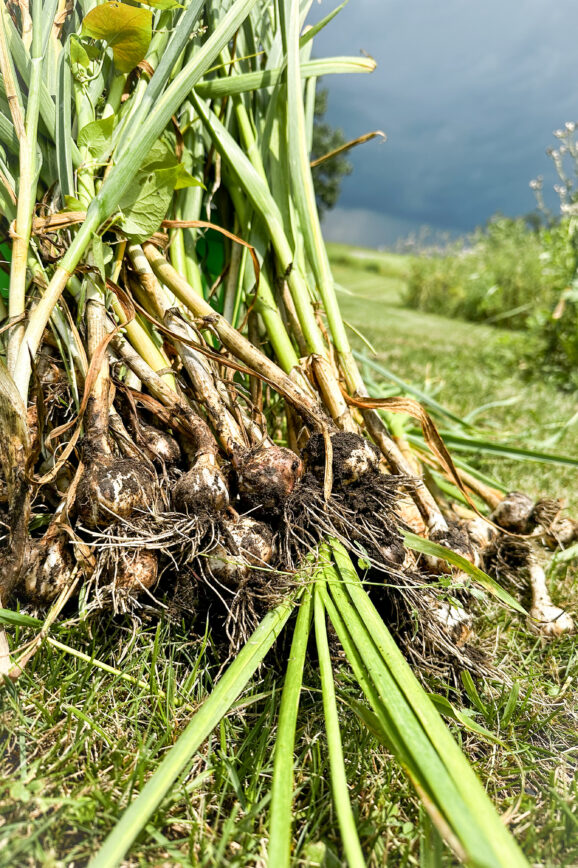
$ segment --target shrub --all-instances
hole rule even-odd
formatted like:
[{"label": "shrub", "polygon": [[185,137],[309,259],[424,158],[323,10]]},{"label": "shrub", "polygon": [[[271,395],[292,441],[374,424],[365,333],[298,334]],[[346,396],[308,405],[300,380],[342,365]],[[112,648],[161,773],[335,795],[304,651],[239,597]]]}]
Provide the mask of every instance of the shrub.
[{"label": "shrub", "polygon": [[535,361],[542,371],[554,377],[562,388],[578,388],[578,220],[573,216],[562,220],[541,232],[542,259],[550,284],[550,293],[539,297],[528,323],[531,331],[542,339],[543,349],[541,357]]},{"label": "shrub", "polygon": [[543,249],[539,234],[530,230],[525,220],[500,217],[491,221],[485,230],[480,230],[443,255],[424,256],[414,260],[409,277],[407,301],[412,306],[474,321],[498,322],[507,328],[524,328],[528,326],[537,299],[553,295],[552,277],[544,266]]},{"label": "shrub", "polygon": [[406,301],[410,306],[452,317],[493,324],[512,329],[527,329],[541,341],[542,351],[529,360],[529,369],[553,376],[561,387],[575,388],[578,383],[578,216],[563,217],[547,226],[529,227],[527,220],[499,217],[491,221],[485,230],[481,230],[442,254],[426,255],[414,259],[410,268]]}]

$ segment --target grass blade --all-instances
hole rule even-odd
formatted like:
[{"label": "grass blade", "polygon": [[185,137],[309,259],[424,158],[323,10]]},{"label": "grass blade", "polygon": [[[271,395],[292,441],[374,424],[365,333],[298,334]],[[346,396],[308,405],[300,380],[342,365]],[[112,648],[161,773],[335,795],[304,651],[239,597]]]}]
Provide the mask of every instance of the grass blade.
[{"label": "grass blade", "polygon": [[348,2],[348,0],[344,0],[343,2],[329,13],[320,21],[306,30],[300,39],[300,47],[302,48],[322,30],[344,9]]},{"label": "grass blade", "polygon": [[367,367],[399,386],[406,392],[416,398],[422,403],[446,418],[465,428],[473,427],[460,417],[450,411],[426,393],[409,384],[384,366],[367,357],[365,353],[353,350],[353,355],[362,365]]},{"label": "grass blade", "polygon": [[505,748],[507,746],[496,735],[475,721],[467,714],[454,707],[446,697],[429,692],[428,696],[441,715],[457,721],[465,728]]},{"label": "grass blade", "polygon": [[304,666],[311,621],[311,589],[307,588],[300,606],[296,624],[284,683],[276,737],[271,799],[269,830],[268,864],[277,868],[283,868],[290,865],[293,783],[294,750],[297,718]]},{"label": "grass blade", "polygon": [[315,630],[322,687],[323,701],[334,804],[338,819],[344,851],[350,868],[364,868],[365,863],[358,836],[350,800],[343,754],[332,669],[325,622],[325,609],[319,591],[315,588],[314,609]]},{"label": "grass blade", "polygon": [[[484,439],[472,438],[446,431],[440,431],[441,436],[447,446],[452,446],[454,450],[484,454],[497,455],[514,460],[523,461],[532,461],[545,464],[551,464],[574,467],[578,467],[578,458],[576,458],[495,443]],[[423,440],[416,432],[406,436],[409,442],[418,446],[423,445]]]},{"label": "grass blade", "polygon": [[553,562],[552,566],[570,562],[571,561],[578,558],[578,544],[575,544],[564,550],[557,552],[554,556]]},{"label": "grass blade", "polygon": [[43,623],[42,621],[38,619],[20,612],[6,609],[0,609],[0,623],[15,626],[41,628]]},{"label": "grass blade", "polygon": [[91,868],[112,868],[119,865],[135,839],[146,826],[150,818],[199,747],[219,722],[227,713],[262,661],[286,623],[296,602],[292,600],[281,604],[268,613],[224,674],[211,694],[193,717],[176,743],[167,754],[156,771],[146,784],[137,798],[131,803],[90,864]]},{"label": "grass blade", "polygon": [[443,843],[434,825],[426,814],[424,814],[422,823],[424,828],[424,832],[420,842],[420,862],[421,868],[443,868],[444,863],[443,856]]}]

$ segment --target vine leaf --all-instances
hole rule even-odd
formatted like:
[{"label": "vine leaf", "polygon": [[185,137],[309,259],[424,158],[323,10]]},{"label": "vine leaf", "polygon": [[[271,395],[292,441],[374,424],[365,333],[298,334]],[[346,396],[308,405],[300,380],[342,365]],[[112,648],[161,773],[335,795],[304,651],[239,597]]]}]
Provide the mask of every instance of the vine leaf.
[{"label": "vine leaf", "polygon": [[148,238],[158,229],[168,210],[174,190],[190,186],[198,186],[202,184],[189,174],[166,143],[160,139],[153,147],[136,176],[135,183],[124,195],[119,203],[119,208],[123,215],[119,225],[130,240],[140,243]]},{"label": "vine leaf", "polygon": [[132,6],[112,0],[91,10],[83,20],[82,34],[97,39],[104,40],[112,49],[114,62],[119,72],[126,73],[131,71],[146,55],[152,36],[152,10]]},{"label": "vine leaf", "polygon": [[116,119],[114,115],[109,116],[89,123],[81,129],[78,138],[78,146],[81,148],[86,148],[94,159],[100,159],[106,155],[111,149],[111,139]]}]

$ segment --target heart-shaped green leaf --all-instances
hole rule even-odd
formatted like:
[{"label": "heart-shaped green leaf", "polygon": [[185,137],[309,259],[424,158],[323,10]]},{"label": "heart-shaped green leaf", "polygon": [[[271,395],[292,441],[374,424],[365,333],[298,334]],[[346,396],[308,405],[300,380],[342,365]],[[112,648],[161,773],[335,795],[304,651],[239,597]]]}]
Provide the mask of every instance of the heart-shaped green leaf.
[{"label": "heart-shaped green leaf", "polygon": [[82,34],[105,41],[112,48],[115,65],[120,72],[130,72],[146,55],[152,36],[152,14],[151,10],[130,6],[113,0],[91,10],[83,21]]},{"label": "heart-shaped green leaf", "polygon": [[78,144],[79,148],[86,148],[94,159],[99,159],[105,155],[110,149],[111,138],[115,122],[115,116],[111,115],[106,118],[100,119],[85,125],[80,131],[78,138]]},{"label": "heart-shaped green leaf", "polygon": [[122,198],[119,205],[123,215],[120,225],[124,233],[132,240],[139,243],[145,240],[158,229],[167,212],[174,190],[189,186],[197,186],[201,183],[191,176],[179,162],[168,144],[161,139],[152,148],[147,159],[136,176],[135,183]]},{"label": "heart-shaped green leaf", "polygon": [[81,67],[87,70],[92,60],[93,62],[98,56],[98,51],[96,46],[84,43],[84,45],[74,33],[70,39],[70,60],[73,67]]}]

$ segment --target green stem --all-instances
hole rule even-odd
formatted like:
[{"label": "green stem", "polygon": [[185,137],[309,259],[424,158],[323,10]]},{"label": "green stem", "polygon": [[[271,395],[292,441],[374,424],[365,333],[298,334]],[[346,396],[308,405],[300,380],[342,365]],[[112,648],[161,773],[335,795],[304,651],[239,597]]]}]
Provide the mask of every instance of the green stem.
[{"label": "green stem", "polygon": [[[36,190],[39,167],[37,163],[37,136],[40,102],[40,88],[42,80],[44,49],[42,37],[42,16],[43,8],[39,0],[33,5],[33,20],[30,65],[30,76],[24,129],[19,135],[20,154],[19,165],[18,202],[12,249],[12,258],[10,280],[9,317],[19,317],[25,312],[26,302],[26,277],[28,253],[36,195]],[[9,373],[14,373],[19,351],[25,332],[24,323],[19,323],[10,330],[7,352],[7,361]],[[2,23],[6,13],[2,3]]]},{"label": "green stem", "polygon": [[349,868],[365,868],[365,862],[357,833],[356,824],[351,805],[345,767],[333,678],[333,673],[327,637],[325,609],[317,587],[315,591],[314,608],[315,630],[322,687],[323,702],[333,796],[343,845]]},{"label": "green stem", "polygon": [[314,187],[311,173],[305,108],[303,103],[299,37],[300,25],[299,4],[284,0],[283,31],[287,53],[287,129],[289,144],[289,165],[294,197],[307,252],[323,304],[332,338],[350,389],[353,393],[365,391],[362,378],[352,354],[336,295],[333,278],[323,238],[316,204]]},{"label": "green stem", "polygon": [[299,359],[284,324],[277,305],[265,270],[261,270],[259,288],[255,309],[261,316],[276,356],[281,366],[288,374],[299,366]]},{"label": "green stem", "polygon": [[[198,231],[192,228],[171,230],[170,259],[175,268],[184,276],[199,295],[203,297],[203,285],[201,271],[198,261],[196,248]],[[184,145],[183,160],[186,169],[201,182],[205,158],[204,136],[200,134],[199,124],[196,129],[192,123],[193,109],[188,101],[181,115],[181,123],[189,123],[183,134]],[[178,191],[175,196],[175,218],[185,220],[198,220],[201,216],[204,186],[188,187]]]},{"label": "green stem", "polygon": [[310,352],[325,355],[326,349],[322,336],[315,319],[307,286],[294,263],[293,252],[284,232],[281,214],[259,170],[255,168],[243,151],[216,116],[193,92],[192,99],[198,114],[212,136],[216,148],[226,161],[235,180],[245,192],[254,210],[260,215],[267,227],[279,264],[280,272],[289,274],[288,281],[292,293],[304,336]]},{"label": "green stem", "polygon": [[[122,196],[132,182],[144,159],[178,107],[194,85],[210,67],[215,58],[250,12],[257,0],[236,0],[206,42],[162,94],[162,90],[180,53],[188,35],[184,27],[178,32],[179,38],[175,43],[176,57],[169,49],[163,56],[136,112],[131,126],[119,147],[115,164],[88,208],[85,220],[57,268],[45,293],[29,320],[19,351],[15,369],[15,381],[22,396],[26,401],[31,373],[31,358],[35,357],[52,310],[86,250],[99,226],[114,213]],[[201,5],[194,0],[184,15],[192,29],[197,19],[192,13]]]},{"label": "green stem", "polygon": [[[341,611],[349,625],[355,619],[368,632],[376,652],[381,658],[412,708],[417,719],[444,763],[453,782],[465,804],[476,818],[478,827],[477,832],[496,854],[495,865],[528,866],[513,837],[502,824],[490,800],[465,757],[397,646],[392,636],[363,587],[347,553],[339,543],[332,543],[333,555],[342,580],[330,584],[334,598],[350,599]],[[382,695],[385,703],[392,696]],[[376,665],[370,664],[372,672],[376,670]],[[447,809],[451,810],[454,805],[448,804]]]},{"label": "green stem", "polygon": [[[237,326],[239,314],[244,295],[244,287],[245,267],[247,263],[247,248],[232,243],[223,295],[223,315],[232,325]],[[239,226],[237,215],[234,222],[234,234],[239,236],[243,230]]]},{"label": "green stem", "polygon": [[191,98],[200,117],[211,136],[216,148],[226,161],[235,180],[245,192],[248,200],[267,228],[278,263],[279,270],[285,277],[294,302],[302,333],[310,354],[317,356],[324,368],[324,375],[319,384],[324,402],[332,417],[342,428],[355,429],[348,406],[342,395],[339,384],[333,370],[329,365],[327,348],[317,322],[309,291],[286,235],[280,210],[266,182],[225,127],[211,110],[193,92]]},{"label": "green stem", "polygon": [[267,863],[278,868],[289,868],[291,845],[291,823],[293,791],[293,774],[296,725],[311,618],[311,588],[306,588],[297,619],[282,694],[276,738],[272,785],[271,789],[270,830]]},{"label": "green stem", "polygon": [[[91,164],[91,156],[87,146],[80,149],[82,162],[77,171],[77,198],[87,210],[95,194],[94,173]],[[95,120],[94,108],[83,83],[75,80],[73,85],[78,127],[79,131]]]},{"label": "green stem", "polygon": [[122,73],[118,73],[114,75],[109,91],[105,107],[102,112],[102,117],[103,119],[117,114],[121,105],[121,100],[127,78],[127,75]]},{"label": "green stem", "polygon": [[[262,318],[275,353],[282,368],[288,373],[298,367],[299,360],[277,306],[266,269],[263,268],[263,257],[260,255],[261,268],[258,291],[255,308]],[[239,188],[233,183],[229,185],[230,195],[237,215],[242,222],[250,244],[257,250],[265,251],[269,245],[260,237],[256,224],[262,223],[257,215],[247,216],[248,208]],[[225,317],[235,326],[242,293],[249,290],[254,280],[253,266],[248,260],[246,247],[243,250],[238,287],[232,317]],[[247,229],[251,222],[251,229]]]},{"label": "green stem", "polygon": [[[408,736],[409,729],[397,726],[388,710],[389,704],[382,702],[380,695],[371,679],[369,664],[367,660],[367,646],[371,647],[371,638],[363,634],[357,636],[357,645],[350,634],[345,622],[328,593],[327,584],[319,591],[333,627],[345,652],[348,661],[361,688],[364,693],[375,716],[375,722],[380,730],[380,740],[387,746],[410,780],[445,838],[452,846],[455,852],[464,855],[463,848],[443,814],[436,806],[435,791],[430,788],[420,774],[415,772],[415,766],[411,753],[404,739],[404,731]],[[389,699],[390,705],[396,692],[392,689]],[[328,583],[333,589],[335,584],[328,575]],[[359,647],[364,647],[365,659],[360,652]],[[351,625],[351,620],[347,620],[347,624]]]},{"label": "green stem", "polygon": [[[307,342],[310,352],[325,356],[327,350],[311,309],[311,299],[305,282],[300,274],[285,233],[275,227],[272,236],[273,244],[282,268],[284,272],[291,268],[291,272],[288,279],[289,286],[294,300],[301,326]],[[240,97],[236,95],[233,99],[237,121],[246,154],[256,170],[267,184],[267,178],[260,152],[247,111]],[[268,287],[263,291],[263,300],[265,305],[277,309],[272,293]],[[279,321],[284,329],[280,316],[278,316]]]}]

